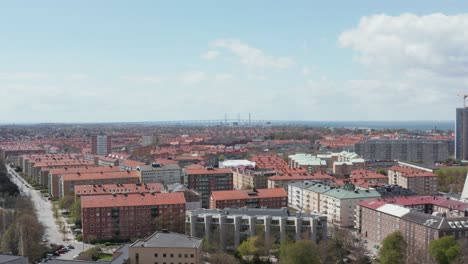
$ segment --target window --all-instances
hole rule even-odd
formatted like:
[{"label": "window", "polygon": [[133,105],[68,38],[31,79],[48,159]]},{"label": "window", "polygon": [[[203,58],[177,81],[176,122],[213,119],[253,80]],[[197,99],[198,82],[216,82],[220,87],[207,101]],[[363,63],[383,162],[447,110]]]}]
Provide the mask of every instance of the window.
[{"label": "window", "polygon": [[190,257],[193,258],[194,258],[194,254],[191,254]]},{"label": "window", "polygon": [[184,254],[184,257],[187,258],[188,258],[188,254]]},{"label": "window", "polygon": [[154,257],[158,257],[158,254],[156,253],[155,252]]},{"label": "window", "polygon": [[[174,254],[170,254],[170,257],[173,258],[174,256]],[[171,262],[171,264],[172,264],[172,263]]]},{"label": "window", "polygon": [[163,258],[166,258],[166,253],[164,253],[163,256]]},{"label": "window", "polygon": [[178,257],[181,258],[182,258],[182,254],[178,254]]}]

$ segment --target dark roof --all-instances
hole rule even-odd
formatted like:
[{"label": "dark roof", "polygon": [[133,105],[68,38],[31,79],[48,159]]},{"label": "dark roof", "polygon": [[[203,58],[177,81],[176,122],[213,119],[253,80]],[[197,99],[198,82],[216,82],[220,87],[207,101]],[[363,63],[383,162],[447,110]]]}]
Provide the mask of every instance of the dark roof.
[{"label": "dark roof", "polygon": [[196,248],[201,247],[202,239],[188,236],[176,233],[165,231],[158,231],[153,234],[145,240],[138,240],[129,247],[144,247],[173,248]]},{"label": "dark roof", "polygon": [[[12,255],[8,255],[0,254],[0,263],[8,263],[12,261],[22,259],[23,257],[21,256]],[[25,259],[28,264],[29,262],[27,257],[24,257],[24,260]]]}]

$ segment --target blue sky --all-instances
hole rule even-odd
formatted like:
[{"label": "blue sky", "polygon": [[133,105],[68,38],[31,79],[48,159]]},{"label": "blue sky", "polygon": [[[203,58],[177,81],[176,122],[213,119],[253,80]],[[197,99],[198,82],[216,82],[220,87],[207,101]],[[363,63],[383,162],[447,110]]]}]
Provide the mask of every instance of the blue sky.
[{"label": "blue sky", "polygon": [[466,30],[468,26],[467,3],[460,1],[394,1],[387,1],[267,1],[85,1],[1,1],[0,6],[0,67],[1,122],[79,122],[220,119],[227,113],[232,118],[253,113],[254,118],[282,120],[453,120],[455,106],[462,104],[456,94],[468,90],[468,37]]}]

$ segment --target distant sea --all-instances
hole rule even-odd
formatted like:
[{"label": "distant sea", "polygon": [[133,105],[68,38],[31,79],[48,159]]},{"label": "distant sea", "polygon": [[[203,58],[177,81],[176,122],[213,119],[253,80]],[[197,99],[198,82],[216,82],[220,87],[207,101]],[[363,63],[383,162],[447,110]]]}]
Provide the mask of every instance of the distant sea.
[{"label": "distant sea", "polygon": [[294,124],[301,124],[308,126],[330,127],[347,128],[377,129],[395,129],[422,130],[430,130],[435,128],[446,131],[449,130],[454,130],[455,125],[455,121],[305,121],[303,122],[294,122]]},{"label": "distant sea", "polygon": [[[320,127],[352,128],[369,129],[397,129],[420,130],[426,131],[436,128],[443,131],[454,130],[455,122],[453,121],[287,121],[272,121],[271,126],[280,125],[292,125]],[[98,125],[102,126],[123,125],[141,125],[145,126],[152,125],[165,125],[210,126],[219,125],[222,120],[220,122],[206,121],[158,121],[136,122],[117,122],[95,123],[34,123],[19,123],[13,124],[9,123],[0,123],[0,126],[4,125],[8,126],[15,125],[20,126],[37,125],[41,126],[80,125]],[[261,125],[265,125],[266,120],[261,123]],[[241,126],[246,124],[245,122],[241,122]]]}]

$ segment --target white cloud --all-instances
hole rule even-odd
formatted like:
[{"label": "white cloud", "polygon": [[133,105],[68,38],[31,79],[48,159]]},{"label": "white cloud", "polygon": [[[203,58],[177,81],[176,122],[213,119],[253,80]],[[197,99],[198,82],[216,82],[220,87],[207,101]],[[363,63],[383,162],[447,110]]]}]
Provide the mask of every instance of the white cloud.
[{"label": "white cloud", "polygon": [[214,76],[215,80],[229,80],[233,78],[232,74],[224,73],[220,73],[222,74],[217,74]]},{"label": "white cloud", "polygon": [[260,74],[249,74],[247,77],[248,80],[252,80],[263,81],[268,80],[268,77],[266,75]]},{"label": "white cloud", "polygon": [[284,69],[289,68],[294,65],[294,61],[288,57],[276,57],[265,54],[265,52],[257,48],[248,45],[236,39],[219,39],[213,42],[213,47],[223,48],[228,50],[234,54],[239,57],[241,63],[253,68],[269,68]]},{"label": "white cloud", "polygon": [[124,75],[119,77],[121,78],[121,79],[129,81],[138,82],[155,83],[159,83],[165,79],[161,76],[157,75]]},{"label": "white cloud", "polygon": [[303,67],[301,71],[301,74],[305,76],[307,76],[311,74],[311,69],[307,67]]},{"label": "white cloud", "polygon": [[84,80],[89,78],[90,77],[86,74],[76,73],[77,74],[72,74],[68,76],[68,79],[75,80]]},{"label": "white cloud", "polygon": [[468,27],[468,14],[455,15],[451,16],[438,13],[424,16],[420,16],[412,14],[403,14],[398,16],[378,15],[363,17],[355,28],[342,33],[338,39],[342,47],[350,48],[356,51],[358,61],[368,66],[386,71],[401,71],[406,74],[415,71],[427,71],[434,74],[456,76],[465,76],[468,72],[468,35],[464,33]]},{"label": "white cloud", "polygon": [[201,71],[190,71],[184,73],[179,77],[180,81],[184,84],[194,84],[207,80],[208,77],[206,73]]},{"label": "white cloud", "polygon": [[15,72],[13,73],[0,73],[0,80],[16,81],[21,80],[23,81],[28,80],[39,80],[48,79],[52,77],[52,75],[45,73],[24,72]]},{"label": "white cloud", "polygon": [[217,58],[220,54],[221,53],[215,50],[210,50],[206,52],[202,54],[201,53],[201,58],[205,60],[213,60]]}]

